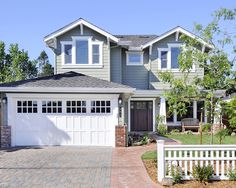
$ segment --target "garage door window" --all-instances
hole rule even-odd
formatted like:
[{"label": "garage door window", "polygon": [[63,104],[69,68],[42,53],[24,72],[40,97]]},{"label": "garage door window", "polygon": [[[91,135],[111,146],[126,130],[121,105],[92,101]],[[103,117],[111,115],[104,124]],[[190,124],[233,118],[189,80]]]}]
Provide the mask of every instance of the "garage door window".
[{"label": "garage door window", "polygon": [[66,112],[69,113],[86,113],[86,101],[66,101]]},{"label": "garage door window", "polygon": [[42,113],[62,113],[62,101],[42,101]]},{"label": "garage door window", "polygon": [[17,113],[37,113],[37,101],[17,101]]},{"label": "garage door window", "polygon": [[110,113],[111,111],[111,103],[112,102],[103,100],[99,101],[97,100],[95,101],[91,101],[91,113]]}]

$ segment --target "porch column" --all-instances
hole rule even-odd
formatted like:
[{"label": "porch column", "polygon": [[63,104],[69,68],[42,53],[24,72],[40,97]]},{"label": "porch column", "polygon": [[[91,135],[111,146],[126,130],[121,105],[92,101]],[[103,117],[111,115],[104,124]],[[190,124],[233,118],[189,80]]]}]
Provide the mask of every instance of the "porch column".
[{"label": "porch column", "polygon": [[197,101],[193,101],[193,118],[196,118],[197,120]]},{"label": "porch column", "polygon": [[160,111],[159,115],[164,117],[164,119],[163,123],[166,124],[166,102],[165,98],[161,97],[160,100]]}]

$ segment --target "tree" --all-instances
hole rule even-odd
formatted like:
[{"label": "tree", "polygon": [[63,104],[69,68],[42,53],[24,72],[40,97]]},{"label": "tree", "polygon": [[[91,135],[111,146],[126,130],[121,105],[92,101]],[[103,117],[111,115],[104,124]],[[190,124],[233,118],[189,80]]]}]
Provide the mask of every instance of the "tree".
[{"label": "tree", "polygon": [[[182,72],[183,77],[179,79],[175,78],[171,72],[160,72],[159,74],[161,79],[165,82],[170,84],[170,90],[165,93],[166,98],[170,107],[171,113],[176,112],[181,115],[185,114],[187,111],[187,106],[192,100],[204,99],[210,115],[211,123],[212,125],[214,117],[219,111],[216,110],[217,106],[220,102],[220,98],[215,97],[216,91],[220,89],[230,89],[235,83],[234,77],[236,72],[232,70],[232,66],[234,65],[236,49],[234,32],[227,32],[221,24],[228,22],[233,22],[232,25],[235,24],[236,9],[230,10],[224,8],[215,12],[213,18],[212,22],[205,27],[199,24],[195,24],[195,32],[199,37],[195,38],[191,38],[184,35],[180,37],[184,44],[181,49],[181,52],[178,58],[180,71]],[[192,79],[190,75],[192,67],[196,63],[199,67],[204,69],[204,77],[196,77]],[[202,39],[208,43],[215,46],[209,50],[201,50],[206,47],[199,42]],[[233,49],[230,55],[226,53],[226,49]],[[212,144],[213,142],[213,129],[212,131]],[[231,57],[233,53],[233,57]]]},{"label": "tree", "polygon": [[46,76],[53,75],[54,73],[54,69],[50,63],[49,64],[49,59],[47,53],[44,51],[42,51],[37,59],[38,61],[38,70],[39,68],[38,76],[43,77],[41,76]]},{"label": "tree", "polygon": [[42,74],[41,72],[40,76],[49,76],[54,74],[54,69],[51,64],[47,63],[43,66],[42,70]]},{"label": "tree", "polygon": [[11,44],[9,48],[8,53],[5,52],[5,46],[4,42],[0,42],[0,66],[1,70],[0,75],[0,83],[8,82],[33,78],[37,76],[37,72],[36,61],[32,61],[29,59],[28,52],[23,50],[24,49],[20,50],[18,44]]}]

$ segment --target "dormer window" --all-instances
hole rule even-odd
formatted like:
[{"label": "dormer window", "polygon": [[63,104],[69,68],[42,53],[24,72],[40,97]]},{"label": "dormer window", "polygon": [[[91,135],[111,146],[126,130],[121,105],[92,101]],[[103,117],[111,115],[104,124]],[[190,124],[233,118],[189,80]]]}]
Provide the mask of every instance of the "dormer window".
[{"label": "dormer window", "polygon": [[126,52],[126,64],[129,65],[143,65],[143,52],[128,52],[130,51]]},{"label": "dormer window", "polygon": [[62,66],[67,67],[75,66],[78,67],[102,67],[102,50],[103,42],[99,41],[92,41],[92,37],[82,36],[78,36],[80,37],[72,37],[72,41],[63,41],[61,42],[62,50]]}]

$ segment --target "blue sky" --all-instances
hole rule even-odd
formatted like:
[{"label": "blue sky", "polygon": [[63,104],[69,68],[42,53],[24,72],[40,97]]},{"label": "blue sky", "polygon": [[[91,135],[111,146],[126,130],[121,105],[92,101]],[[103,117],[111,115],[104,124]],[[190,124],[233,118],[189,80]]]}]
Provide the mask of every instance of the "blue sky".
[{"label": "blue sky", "polygon": [[6,0],[1,2],[0,19],[0,40],[4,41],[8,46],[11,43],[18,43],[21,48],[27,50],[31,59],[36,59],[42,50],[46,50],[52,64],[54,60],[52,51],[46,47],[43,41],[43,37],[65,25],[81,17],[106,30],[113,34],[160,34],[178,25],[192,31],[194,23],[198,23],[207,24],[211,19],[212,12],[222,7],[231,8],[236,8],[236,0],[230,0],[157,0],[119,0],[115,1],[107,0],[63,0]]}]

